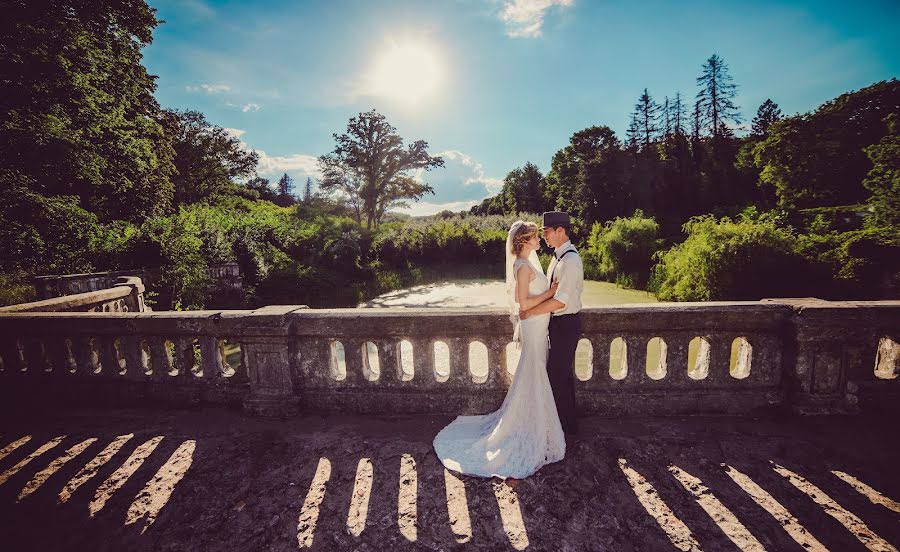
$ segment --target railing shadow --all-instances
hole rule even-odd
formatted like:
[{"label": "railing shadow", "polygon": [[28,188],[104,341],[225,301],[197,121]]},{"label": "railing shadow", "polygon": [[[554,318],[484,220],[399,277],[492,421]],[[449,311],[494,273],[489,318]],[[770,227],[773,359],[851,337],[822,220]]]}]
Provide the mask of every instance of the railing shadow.
[{"label": "railing shadow", "polygon": [[201,423],[172,418],[133,418],[83,427],[78,417],[27,433],[14,433],[3,427],[0,441],[0,541],[9,550],[148,550],[171,549],[226,550],[414,550],[418,549],[553,550],[565,548],[599,550],[799,550],[819,546],[834,550],[891,549],[900,543],[900,486],[895,474],[884,469],[900,457],[894,447],[864,463],[849,449],[818,443],[791,432],[746,433],[724,421],[705,429],[685,420],[685,430],[596,419],[584,424],[582,437],[568,442],[566,458],[521,481],[477,478],[447,472],[430,447],[434,432],[450,419],[365,420],[357,418],[308,418],[270,422],[223,416]]}]

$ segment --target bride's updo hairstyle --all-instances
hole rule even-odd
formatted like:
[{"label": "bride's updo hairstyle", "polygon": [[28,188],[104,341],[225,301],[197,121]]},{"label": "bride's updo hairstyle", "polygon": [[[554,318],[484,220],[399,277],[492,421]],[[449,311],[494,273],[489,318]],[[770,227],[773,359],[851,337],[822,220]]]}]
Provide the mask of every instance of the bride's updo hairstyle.
[{"label": "bride's updo hairstyle", "polygon": [[512,254],[517,255],[521,252],[526,242],[527,242],[538,233],[538,225],[532,222],[520,222],[522,221],[513,224],[518,226],[515,230],[512,238],[511,251]]}]

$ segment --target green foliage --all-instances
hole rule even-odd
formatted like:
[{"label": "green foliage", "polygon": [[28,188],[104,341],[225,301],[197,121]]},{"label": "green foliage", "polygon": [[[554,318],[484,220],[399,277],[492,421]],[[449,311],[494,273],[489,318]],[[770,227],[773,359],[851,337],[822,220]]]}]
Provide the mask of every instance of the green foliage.
[{"label": "green foliage", "polygon": [[867,201],[869,213],[865,225],[872,230],[885,229],[895,243],[900,244],[900,113],[891,113],[884,120],[889,132],[878,143],[864,148],[873,166],[862,183],[871,195]]},{"label": "green foliage", "polygon": [[625,287],[644,289],[649,278],[654,254],[660,247],[659,226],[653,218],[644,216],[639,209],[632,217],[617,218],[603,225],[596,223],[592,226],[587,249],[584,256],[586,263],[596,267],[596,276],[602,279],[627,284]]},{"label": "green foliage", "polygon": [[175,206],[193,203],[230,191],[234,180],[252,176],[255,172],[259,156],[254,152],[247,151],[236,137],[232,136],[224,129],[207,121],[202,113],[190,110],[184,111],[167,111],[163,111],[163,120],[171,136],[175,152],[174,160],[177,171],[172,177],[175,193],[174,198]]},{"label": "green foliage", "polygon": [[900,271],[900,243],[897,243],[896,233],[887,232],[882,229],[862,229],[845,232],[830,230],[819,233],[812,231],[798,236],[795,248],[803,255],[810,270],[807,290],[819,297],[831,299],[877,299],[896,295],[898,289],[891,289],[890,277]]},{"label": "green foliage", "polygon": [[0,249],[3,253],[1,271],[21,271],[30,272],[37,269],[46,274],[80,273],[91,269],[91,264],[85,253],[91,237],[98,225],[97,216],[81,208],[77,197],[71,196],[45,197],[26,188],[16,187],[0,191]]},{"label": "green foliage", "polygon": [[867,156],[866,147],[879,143],[888,132],[884,120],[885,114],[900,113],[900,82],[892,79],[837,98],[824,104],[813,113],[785,118],[771,124],[768,128],[768,136],[753,147],[754,163],[760,170],[760,183],[772,189],[781,208],[788,209],[856,204],[864,201],[867,194],[862,182],[876,161]]},{"label": "green foliage", "polygon": [[159,286],[171,293],[174,305],[190,309],[203,307],[210,282],[208,274],[208,263],[202,252],[203,241],[199,234],[201,226],[196,212],[185,208],[180,208],[177,214],[167,217],[156,218],[148,220],[144,229],[151,241],[159,247],[161,259]]},{"label": "green foliage", "polygon": [[734,300],[757,300],[765,297],[794,296],[803,289],[803,259],[792,249],[795,237],[791,231],[781,226],[770,216],[743,216],[735,220],[725,217],[720,220],[708,215],[690,219],[683,227],[688,239],[659,254],[650,286],[660,300],[689,301]]},{"label": "green foliage", "polygon": [[31,302],[36,300],[36,295],[34,286],[29,281],[29,275],[21,271],[9,272],[11,273],[0,272],[0,306],[4,306]]},{"label": "green foliage", "polygon": [[501,271],[507,233],[510,226],[517,220],[528,220],[539,223],[541,216],[534,214],[518,213],[510,215],[476,216],[454,215],[412,219],[407,221],[383,224],[375,234],[372,247],[374,257],[384,266],[397,268],[416,265],[453,264],[477,264],[494,263]]},{"label": "green foliage", "polygon": [[4,107],[0,112],[0,151],[4,152],[5,171],[0,172],[0,187],[26,185],[44,196],[76,196],[81,207],[96,214],[100,220],[126,219],[137,220],[167,211],[172,199],[173,150],[159,120],[159,108],[152,94],[156,85],[141,63],[141,48],[151,41],[151,30],[159,23],[144,0],[31,2],[16,0],[4,3],[3,17],[12,24],[0,26],[0,92]]}]

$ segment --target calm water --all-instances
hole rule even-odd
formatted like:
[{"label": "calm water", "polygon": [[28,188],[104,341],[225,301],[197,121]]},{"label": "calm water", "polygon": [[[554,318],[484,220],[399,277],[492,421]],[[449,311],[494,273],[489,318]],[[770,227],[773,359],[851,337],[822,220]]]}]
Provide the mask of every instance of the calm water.
[{"label": "calm water", "polygon": [[[441,308],[482,307],[505,308],[505,285],[502,281],[482,279],[453,280],[417,286],[391,292],[359,305],[361,307],[408,307],[413,308],[430,307]],[[586,281],[582,298],[584,306],[600,306],[614,304],[645,303],[654,303],[658,301],[652,295],[646,292],[617,288],[614,284],[606,282]]]}]

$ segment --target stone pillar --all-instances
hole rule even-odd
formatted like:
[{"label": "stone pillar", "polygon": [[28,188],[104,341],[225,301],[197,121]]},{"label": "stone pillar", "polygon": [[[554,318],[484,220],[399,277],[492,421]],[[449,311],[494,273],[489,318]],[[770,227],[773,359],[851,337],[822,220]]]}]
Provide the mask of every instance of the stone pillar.
[{"label": "stone pillar", "polygon": [[113,287],[127,286],[131,288],[131,293],[124,300],[129,312],[145,312],[146,308],[145,309],[143,294],[145,290],[142,280],[138,277],[132,277],[124,276],[118,278],[116,283]]},{"label": "stone pillar", "polygon": [[788,353],[783,360],[786,367],[793,367],[793,371],[787,370],[792,385],[790,406],[795,413],[809,415],[858,413],[858,399],[849,378],[852,368],[850,364],[854,342],[861,340],[866,332],[865,323],[848,324],[844,317],[853,318],[857,314],[851,309],[844,308],[842,313],[835,312],[834,305],[842,305],[812,298],[782,301],[794,307],[793,330],[786,343]]},{"label": "stone pillar", "polygon": [[301,398],[295,392],[292,381],[289,348],[289,322],[286,315],[300,307],[294,306],[271,306],[259,309],[245,316],[241,329],[240,343],[249,369],[250,392],[243,401],[243,409],[247,414],[263,416],[288,416],[297,414],[300,410]]}]

